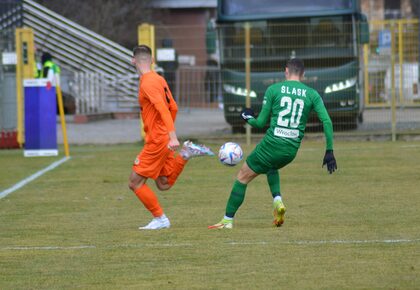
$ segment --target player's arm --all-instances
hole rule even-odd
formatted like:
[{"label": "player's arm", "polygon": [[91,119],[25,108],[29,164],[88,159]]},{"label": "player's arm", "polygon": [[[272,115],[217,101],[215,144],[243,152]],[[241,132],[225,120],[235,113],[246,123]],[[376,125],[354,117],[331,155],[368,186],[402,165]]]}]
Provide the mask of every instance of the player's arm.
[{"label": "player's arm", "polygon": [[177,105],[169,88],[168,87],[167,83],[165,87],[169,89],[165,89],[165,93],[166,99],[169,103],[169,110],[171,114],[173,122],[175,122],[178,110],[178,106]]},{"label": "player's arm", "polygon": [[179,145],[179,141],[176,134],[175,129],[174,121],[170,111],[169,110],[166,106],[162,100],[161,102],[153,103],[155,108],[159,113],[164,124],[168,131],[169,137],[169,142],[168,146],[171,150],[175,150],[178,149]]},{"label": "player's arm", "polygon": [[320,121],[322,122],[325,136],[326,140],[326,151],[324,157],[322,166],[327,165],[327,169],[330,174],[337,169],[337,164],[333,152],[333,127],[332,122],[326,109],[321,97],[317,94],[314,99],[314,109],[316,112]]},{"label": "player's arm", "polygon": [[244,109],[241,113],[241,116],[243,119],[245,121],[253,127],[258,128],[264,128],[270,116],[271,110],[271,104],[272,100],[270,88],[269,89],[268,88],[264,97],[262,109],[259,114],[257,119],[256,117],[255,119],[255,115],[252,109],[248,108]]},{"label": "player's arm", "polygon": [[172,100],[170,105],[169,108],[169,109],[173,122],[175,122],[178,110],[177,104]]}]

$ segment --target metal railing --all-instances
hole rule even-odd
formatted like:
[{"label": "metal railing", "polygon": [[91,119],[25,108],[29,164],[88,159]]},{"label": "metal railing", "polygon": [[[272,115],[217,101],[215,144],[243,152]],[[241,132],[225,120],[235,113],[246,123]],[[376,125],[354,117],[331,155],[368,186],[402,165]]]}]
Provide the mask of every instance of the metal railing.
[{"label": "metal railing", "polygon": [[[94,107],[90,106],[78,109],[80,111],[93,112],[107,110],[106,105],[107,101],[114,103],[116,99],[121,98],[129,103],[131,102],[135,108],[137,91],[137,81],[128,81],[119,83],[115,87],[113,80],[120,75],[130,73],[134,75],[135,71],[131,64],[131,51],[69,20],[31,0],[23,0],[23,21],[24,25],[35,29],[35,40],[37,48],[41,51],[47,51],[51,53],[60,65],[76,73],[83,72],[89,76],[87,80],[83,80],[79,75],[75,76],[74,85],[78,88],[82,88],[92,78],[102,80],[101,88],[97,92],[104,92],[112,90],[113,94],[108,96],[109,100],[106,99],[98,103]],[[77,89],[78,94],[74,96],[76,99],[76,105],[85,103],[87,93]],[[103,99],[107,96],[101,96]]]}]

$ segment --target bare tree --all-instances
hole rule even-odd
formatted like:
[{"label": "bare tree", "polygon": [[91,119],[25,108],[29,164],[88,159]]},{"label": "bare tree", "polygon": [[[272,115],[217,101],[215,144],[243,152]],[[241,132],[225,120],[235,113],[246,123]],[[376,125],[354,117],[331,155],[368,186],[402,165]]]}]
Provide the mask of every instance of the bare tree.
[{"label": "bare tree", "polygon": [[416,18],[420,18],[420,5],[419,0],[410,0],[411,8],[413,14]]},{"label": "bare tree", "polygon": [[34,0],[57,13],[85,27],[126,47],[131,48],[137,43],[137,26],[141,23],[150,22],[152,15],[152,10],[148,6],[149,0],[69,0]]}]

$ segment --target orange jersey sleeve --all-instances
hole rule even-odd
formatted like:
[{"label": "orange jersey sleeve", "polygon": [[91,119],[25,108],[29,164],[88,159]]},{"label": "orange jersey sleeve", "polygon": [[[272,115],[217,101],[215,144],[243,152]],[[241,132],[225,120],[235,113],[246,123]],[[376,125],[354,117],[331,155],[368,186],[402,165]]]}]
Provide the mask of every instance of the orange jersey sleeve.
[{"label": "orange jersey sleeve", "polygon": [[168,98],[172,100],[169,105],[169,109],[173,120],[173,122],[175,122],[178,110],[177,104],[176,103],[169,89],[168,90],[164,92],[167,94]]}]

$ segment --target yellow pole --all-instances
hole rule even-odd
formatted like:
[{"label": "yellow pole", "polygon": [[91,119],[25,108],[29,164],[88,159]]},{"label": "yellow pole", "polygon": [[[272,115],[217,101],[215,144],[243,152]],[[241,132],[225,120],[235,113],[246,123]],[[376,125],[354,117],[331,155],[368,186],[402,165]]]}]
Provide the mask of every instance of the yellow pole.
[{"label": "yellow pole", "polygon": [[28,28],[17,28],[15,31],[16,55],[17,55],[16,74],[16,89],[17,111],[17,142],[21,148],[25,141],[24,134],[24,100],[23,83],[23,79],[27,78],[29,79],[34,77],[34,69],[35,62],[34,49],[34,33],[32,29]]},{"label": "yellow pole", "polygon": [[400,105],[403,101],[403,52],[403,39],[402,20],[398,20],[398,31],[399,49],[398,47],[399,53],[399,67],[400,71],[399,82],[399,91],[400,99],[399,97],[400,103]]},{"label": "yellow pole", "polygon": [[61,88],[59,84],[59,82],[57,82],[56,89],[58,105],[59,112],[61,125],[62,129],[63,141],[65,155],[66,157],[70,157],[68,141],[67,137],[66,124],[64,112],[63,100]]},{"label": "yellow pole", "polygon": [[395,22],[391,20],[391,100],[391,115],[392,113],[391,120],[391,126],[392,142],[396,141],[396,100],[395,81],[395,54],[394,56],[395,50],[395,31],[394,26]]},{"label": "yellow pole", "polygon": [[[251,89],[251,54],[250,47],[251,43],[250,36],[250,23],[246,21],[245,26],[245,70],[246,100],[246,107],[249,108],[251,107],[250,93]],[[247,145],[251,145],[251,126],[248,124],[246,124],[246,141]]]},{"label": "yellow pole", "polygon": [[155,26],[147,23],[144,23],[138,26],[138,44],[141,45],[141,44],[146,45],[150,47],[152,51],[152,56],[155,57]]},{"label": "yellow pole", "polygon": [[364,90],[365,104],[368,105],[370,104],[369,93],[369,74],[368,70],[369,52],[369,44],[364,44],[363,47],[364,66]]},{"label": "yellow pole", "polygon": [[[149,46],[151,48],[153,59],[155,55],[155,26],[147,23],[144,23],[138,26],[138,44],[141,45],[141,44]],[[143,123],[141,117],[141,111],[140,113],[140,133],[143,139],[145,138],[145,133]],[[152,65],[151,69],[153,70],[154,69],[153,64]]]},{"label": "yellow pole", "polygon": [[24,120],[23,119],[24,110],[23,101],[23,87],[22,89],[23,73],[22,50],[21,33],[20,29],[16,29],[15,33],[16,51],[17,58],[16,71],[16,87],[17,109],[17,141],[20,147],[22,147],[24,142],[23,125]]}]

